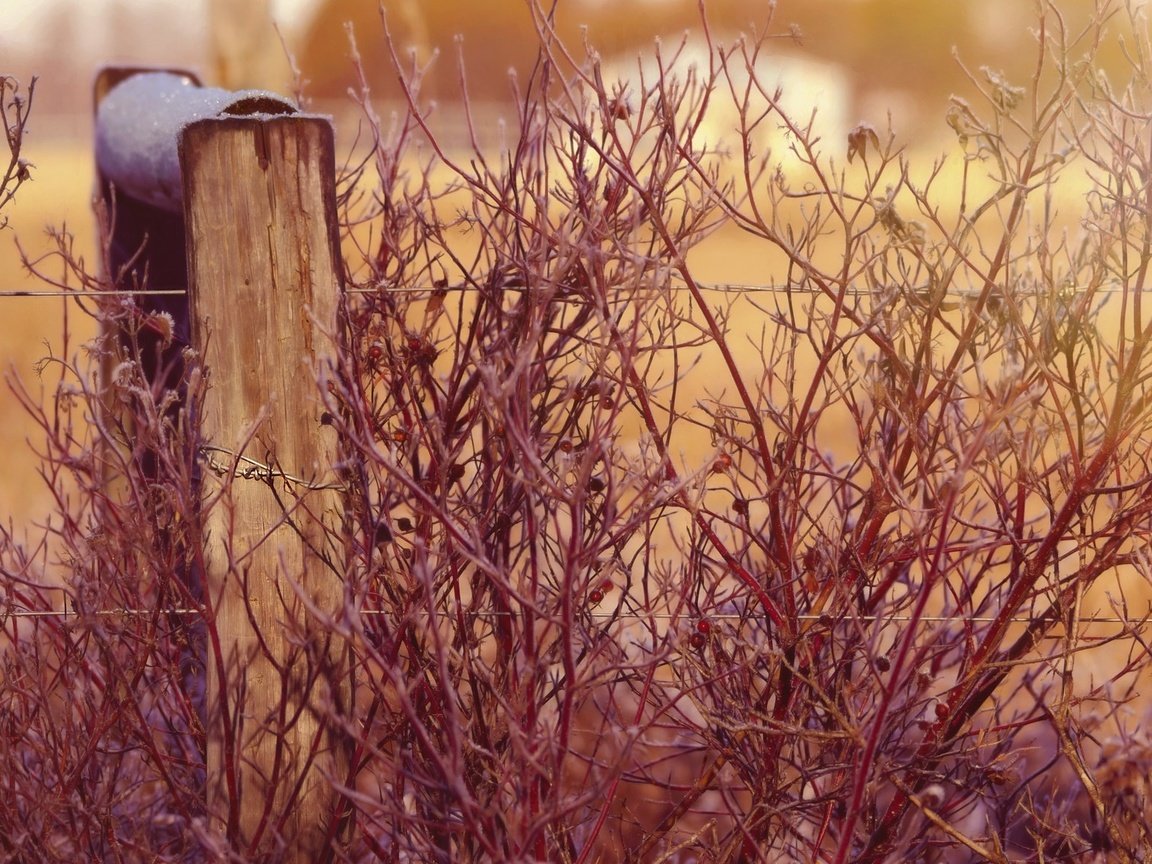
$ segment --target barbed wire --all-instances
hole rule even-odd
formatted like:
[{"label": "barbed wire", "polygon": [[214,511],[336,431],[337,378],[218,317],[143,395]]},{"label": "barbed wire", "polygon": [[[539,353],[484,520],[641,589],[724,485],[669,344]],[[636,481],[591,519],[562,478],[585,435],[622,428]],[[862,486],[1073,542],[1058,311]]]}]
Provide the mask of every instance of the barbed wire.
[{"label": "barbed wire", "polygon": [[[141,616],[206,615],[205,608],[177,608],[89,610],[65,609],[36,610],[20,609],[0,610],[0,623],[7,618],[45,618]],[[755,616],[732,613],[709,614],[701,616],[675,615],[668,613],[621,613],[606,611],[587,613],[589,617],[602,620],[667,621],[675,620],[694,621],[704,618],[712,622],[755,620]],[[992,623],[998,620],[997,616],[924,615],[915,617],[906,615],[859,615],[845,617],[841,620],[872,623],[883,622],[896,624],[917,622],[932,623],[948,623],[960,621],[968,623]],[[1145,619],[1129,619],[1112,616],[1089,616],[1075,619],[1077,624],[1121,624],[1130,626],[1147,623]],[[470,616],[481,618],[513,618],[518,614],[510,611],[479,611],[469,611]],[[817,622],[830,620],[827,614],[802,614],[794,616],[797,621]],[[1016,617],[1006,619],[1008,623],[1028,625],[1040,620],[1041,615],[1034,618]],[[391,614],[384,610],[361,609],[358,614],[371,616]],[[1048,638],[1063,638],[1057,634]]]},{"label": "barbed wire", "polygon": [[49,290],[31,290],[9,289],[0,291],[0,297],[32,297],[43,298],[62,297],[93,298],[117,296],[184,296],[188,294],[186,289],[121,289],[105,291],[82,291],[61,289]]},{"label": "barbed wire", "polygon": [[[200,455],[211,472],[222,478],[236,478],[254,480],[269,483],[276,479],[282,480],[290,486],[298,486],[312,491],[323,490],[347,490],[346,484],[338,483],[319,483],[288,473],[273,465],[267,464],[253,458],[224,447],[203,444],[200,448]],[[230,457],[232,465],[223,463],[212,454],[220,454]]]},{"label": "barbed wire", "polygon": [[[683,292],[691,290],[693,286],[703,291],[743,294],[825,294],[828,290],[815,285],[695,281],[691,286],[680,277],[674,277],[675,283],[663,287],[669,290]],[[375,286],[346,288],[343,293],[356,295],[462,293],[488,291],[526,292],[541,289],[521,284],[506,284],[488,287],[472,282],[443,285],[392,286],[380,284]],[[121,289],[92,291],[59,289],[53,290],[0,289],[0,298],[32,297],[41,298],[74,298],[93,299],[122,296],[186,296],[189,292],[185,289]],[[1069,298],[1089,293],[1078,289],[1058,289],[1054,291],[1038,289],[1012,292],[1014,296],[1029,298],[1054,295]],[[853,286],[844,292],[851,296],[885,296],[889,293],[896,295],[895,289],[877,289],[865,286]],[[938,296],[974,300],[981,295],[982,289],[948,289]],[[1092,294],[1116,294],[1132,289],[1117,284],[1096,287]],[[926,300],[931,299],[936,294],[926,286],[909,289],[907,293]],[[617,287],[621,291],[629,290],[631,285],[622,284]],[[992,296],[1003,299],[1003,292],[994,292]]]}]

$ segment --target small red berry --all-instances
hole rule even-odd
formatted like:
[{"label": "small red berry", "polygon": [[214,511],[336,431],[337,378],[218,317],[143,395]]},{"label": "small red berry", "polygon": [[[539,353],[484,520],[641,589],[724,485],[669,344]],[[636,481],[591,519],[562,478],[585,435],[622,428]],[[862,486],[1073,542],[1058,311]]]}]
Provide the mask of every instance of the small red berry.
[{"label": "small red berry", "polygon": [[447,476],[449,481],[452,482],[459,480],[465,475],[465,469],[463,465],[454,463],[447,468]]},{"label": "small red berry", "polygon": [[733,511],[738,514],[745,515],[748,513],[748,501],[738,498],[733,501],[732,506]]},{"label": "small red berry", "polygon": [[613,590],[615,584],[610,580],[604,580],[599,587],[601,591],[607,592]]},{"label": "small red berry", "polygon": [[603,396],[600,400],[599,405],[602,410],[608,410],[614,407],[614,401],[611,397],[607,396]]},{"label": "small red berry", "polygon": [[698,649],[703,647],[706,642],[705,636],[699,633],[693,633],[690,638],[689,641],[692,647]]},{"label": "small red berry", "polygon": [[605,489],[606,485],[605,481],[599,477],[592,477],[589,481],[588,487],[591,492],[596,493],[600,493]]},{"label": "small red berry", "polygon": [[566,438],[559,441],[558,448],[564,453],[570,453],[573,448],[572,442]]},{"label": "small red berry", "polygon": [[887,657],[879,656],[875,658],[876,668],[881,672],[885,672],[889,670],[891,664]]},{"label": "small red berry", "polygon": [[589,601],[593,604],[599,604],[604,598],[604,592],[598,588],[592,589],[589,594]]},{"label": "small red berry", "polygon": [[934,707],[934,712],[938,718],[944,718],[948,713],[948,708],[946,704],[941,702],[937,702]]},{"label": "small red berry", "polygon": [[732,459],[727,453],[721,453],[714,461],[712,465],[712,473],[722,473],[728,470],[732,464]]},{"label": "small red berry", "polygon": [[696,625],[696,628],[699,633],[707,635],[711,632],[712,626],[711,622],[705,618],[698,621]]},{"label": "small red berry", "polygon": [[367,358],[372,363],[378,363],[383,358],[384,352],[382,346],[377,343],[373,343],[367,350]]}]

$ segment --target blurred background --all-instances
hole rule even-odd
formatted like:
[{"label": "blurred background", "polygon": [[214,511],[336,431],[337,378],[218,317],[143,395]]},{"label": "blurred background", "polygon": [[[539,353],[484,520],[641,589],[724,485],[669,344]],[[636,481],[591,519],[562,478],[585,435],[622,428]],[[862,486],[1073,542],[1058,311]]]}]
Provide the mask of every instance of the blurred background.
[{"label": "blurred background", "polygon": [[[8,73],[41,75],[42,101],[36,124],[42,135],[82,134],[90,104],[89,84],[96,68],[112,62],[194,66],[213,84],[281,88],[291,79],[284,46],[294,55],[316,100],[341,99],[355,79],[349,59],[347,25],[353,27],[378,96],[396,98],[376,0],[173,0],[3,0],[0,4],[0,63]],[[780,52],[824,64],[861,115],[890,110],[909,131],[957,77],[951,50],[1012,75],[1026,74],[1033,57],[1025,44],[1034,10],[1030,0],[968,0],[962,4],[931,0],[707,0],[710,27],[721,38],[748,31],[786,33],[795,26],[798,38],[781,39]],[[430,74],[429,89],[437,98],[449,103],[457,94],[456,36],[467,64],[470,94],[477,99],[501,101],[508,96],[507,71],[512,68],[527,72],[535,55],[535,41],[525,0],[495,0],[467,5],[449,0],[385,0],[386,15],[399,51],[414,49],[422,62],[437,48],[443,55]],[[700,29],[696,0],[561,0],[556,9],[557,31],[578,49],[586,27],[588,41],[608,60],[631,58],[662,36],[666,45],[688,29]],[[1093,0],[1064,0],[1059,4],[1073,20],[1093,7]]]},{"label": "blurred background", "polygon": [[[0,73],[14,75],[27,85],[33,75],[39,78],[23,156],[34,164],[33,177],[5,212],[12,224],[0,234],[0,292],[44,288],[20,263],[23,255],[53,277],[63,274],[47,231],[51,226],[75,234],[74,252],[97,268],[92,214],[92,84],[96,70],[107,63],[193,68],[209,84],[293,91],[292,56],[311,109],[336,116],[338,137],[347,145],[356,130],[348,90],[356,81],[348,34],[354,32],[379,112],[400,98],[377,0],[0,0]],[[709,23],[715,38],[729,41],[741,31],[780,34],[764,63],[775,64],[793,110],[804,116],[819,106],[822,132],[840,148],[847,130],[862,120],[883,130],[890,121],[898,140],[933,156],[956,143],[943,118],[948,94],[967,89],[953,48],[975,68],[985,64],[1024,84],[1034,62],[1031,0],[749,0],[707,0]],[[425,80],[424,96],[435,99],[449,145],[454,123],[460,134],[458,51],[465,63],[469,93],[486,116],[498,117],[510,104],[509,70],[528,75],[537,51],[533,23],[525,0],[461,3],[456,0],[388,0],[386,16],[395,49],[421,66],[440,51]],[[26,522],[51,504],[36,478],[37,460],[26,455],[36,436],[8,389],[17,380],[38,400],[54,389],[56,377],[37,374],[37,361],[52,349],[83,361],[82,343],[92,335],[92,323],[59,300],[0,297],[0,364],[6,383],[0,386],[0,450],[11,457],[0,461],[0,519]],[[697,0],[559,0],[555,28],[573,50],[582,50],[583,40],[596,47],[609,70],[630,71],[658,36],[667,50],[700,24]],[[1093,0],[1059,0],[1072,26],[1091,12]],[[729,269],[722,279],[763,278]],[[697,35],[689,52],[699,57],[704,43]]]}]

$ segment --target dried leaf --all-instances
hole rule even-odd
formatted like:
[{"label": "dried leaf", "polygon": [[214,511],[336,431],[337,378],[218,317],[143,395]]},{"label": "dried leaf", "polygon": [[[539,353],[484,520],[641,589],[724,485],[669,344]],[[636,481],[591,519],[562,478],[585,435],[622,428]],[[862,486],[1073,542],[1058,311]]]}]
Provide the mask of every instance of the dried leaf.
[{"label": "dried leaf", "polygon": [[870,145],[878,152],[880,148],[879,136],[872,124],[862,123],[854,127],[848,134],[848,143],[847,160],[850,164],[857,153],[866,161],[868,145]]}]

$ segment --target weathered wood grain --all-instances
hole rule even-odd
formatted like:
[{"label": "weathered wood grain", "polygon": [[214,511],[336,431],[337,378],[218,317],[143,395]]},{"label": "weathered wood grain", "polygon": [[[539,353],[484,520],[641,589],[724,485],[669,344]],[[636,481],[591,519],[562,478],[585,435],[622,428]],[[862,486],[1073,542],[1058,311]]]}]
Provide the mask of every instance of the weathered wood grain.
[{"label": "weathered wood grain", "polygon": [[235,844],[251,844],[267,854],[283,841],[287,848],[272,854],[276,861],[322,861],[330,827],[341,806],[324,775],[343,778],[346,765],[340,737],[329,721],[333,710],[345,711],[350,697],[347,668],[309,605],[332,615],[343,605],[341,533],[342,498],[336,473],[337,443],[331,429],[321,424],[322,405],[314,372],[333,357],[341,279],[335,224],[334,162],[331,125],[318,117],[253,117],[209,119],[188,125],[181,139],[194,345],[201,354],[211,381],[202,407],[205,463],[206,537],[206,600],[209,605],[208,686],[208,789],[210,811]]}]

